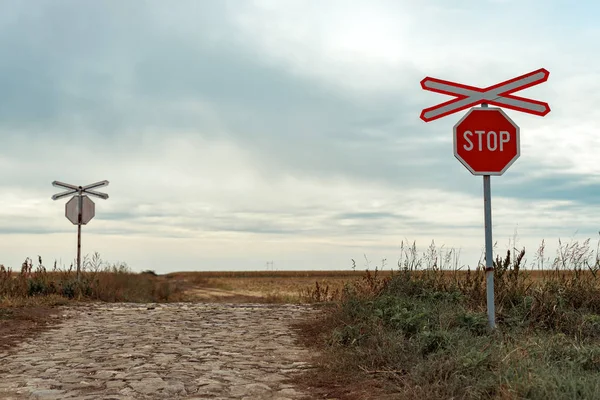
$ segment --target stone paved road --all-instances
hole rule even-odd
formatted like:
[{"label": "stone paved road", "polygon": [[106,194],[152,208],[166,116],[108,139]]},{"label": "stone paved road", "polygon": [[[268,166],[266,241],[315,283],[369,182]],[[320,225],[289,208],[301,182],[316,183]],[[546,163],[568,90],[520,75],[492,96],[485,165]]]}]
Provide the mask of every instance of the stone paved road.
[{"label": "stone paved road", "polygon": [[66,309],[63,313],[67,317],[59,326],[21,344],[7,353],[0,353],[0,399],[253,399],[292,400],[310,398],[296,389],[288,380],[302,369],[310,367],[308,350],[298,347],[288,324],[315,312],[308,307],[293,305],[223,304],[176,304],[102,304]]}]

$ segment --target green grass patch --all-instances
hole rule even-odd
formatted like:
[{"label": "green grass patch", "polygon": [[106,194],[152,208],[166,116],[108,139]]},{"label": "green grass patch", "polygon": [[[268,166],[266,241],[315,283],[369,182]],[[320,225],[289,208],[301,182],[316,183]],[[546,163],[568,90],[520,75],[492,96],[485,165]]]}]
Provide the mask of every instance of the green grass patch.
[{"label": "green grass patch", "polygon": [[524,250],[515,257],[509,252],[506,257],[495,259],[496,282],[497,330],[488,329],[485,298],[485,271],[481,268],[471,271],[444,271],[434,265],[423,270],[403,266],[390,277],[382,278],[370,272],[362,281],[346,287],[341,301],[319,322],[324,327],[325,362],[321,363],[321,372],[335,376],[346,375],[357,381],[375,378],[381,382],[386,392],[400,399],[597,399],[600,393],[600,280],[597,273],[600,264],[596,255],[589,264],[562,263],[572,267],[545,274],[533,274],[521,268],[524,254]]}]

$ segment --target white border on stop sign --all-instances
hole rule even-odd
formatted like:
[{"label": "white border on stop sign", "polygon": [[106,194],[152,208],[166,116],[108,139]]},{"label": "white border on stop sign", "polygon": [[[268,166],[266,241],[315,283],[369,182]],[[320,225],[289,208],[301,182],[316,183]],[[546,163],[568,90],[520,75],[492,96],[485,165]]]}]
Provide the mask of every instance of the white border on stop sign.
[{"label": "white border on stop sign", "polygon": [[[489,175],[499,176],[504,174],[509,167],[520,157],[520,128],[501,108],[495,107],[473,107],[453,126],[453,148],[455,157],[474,175],[478,176]],[[490,111],[499,111],[507,120],[510,123],[516,128],[517,151],[517,155],[499,172],[477,172],[473,170],[463,158],[458,155],[457,142],[456,138],[458,126],[475,110]]]}]

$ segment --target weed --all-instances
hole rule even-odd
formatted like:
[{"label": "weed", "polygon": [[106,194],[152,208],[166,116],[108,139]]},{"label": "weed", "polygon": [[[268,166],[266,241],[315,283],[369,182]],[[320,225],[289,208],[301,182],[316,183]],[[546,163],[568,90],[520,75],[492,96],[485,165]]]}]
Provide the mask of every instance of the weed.
[{"label": "weed", "polygon": [[321,322],[328,333],[325,337],[325,357],[321,373],[339,376],[342,370],[356,381],[373,378],[373,373],[381,372],[380,380],[397,398],[456,399],[507,398],[555,399],[570,398],[594,399],[600,391],[600,382],[597,378],[600,368],[600,260],[597,246],[594,252],[588,240],[581,242],[560,243],[556,256],[552,261],[544,255],[545,242],[538,249],[531,268],[527,268],[526,249],[512,249],[494,259],[495,277],[495,290],[498,330],[488,330],[486,310],[485,273],[481,263],[473,269],[460,267],[457,260],[442,253],[433,243],[422,255],[418,254],[415,243],[402,246],[397,272],[380,280],[376,272],[366,271],[363,278],[346,286],[337,307],[333,307]]},{"label": "weed", "polygon": [[111,301],[146,302],[156,302],[178,300],[182,289],[179,283],[169,281],[158,276],[152,271],[146,271],[140,274],[132,273],[125,263],[108,264],[103,261],[97,252],[91,257],[84,257],[81,276],[78,281],[72,267],[59,269],[54,261],[54,267],[49,272],[43,264],[41,256],[38,256],[38,265],[34,267],[32,259],[28,257],[22,264],[20,273],[16,274],[10,269],[0,264],[0,303],[5,304],[19,303],[18,299],[35,298],[42,299],[57,296],[67,299]]}]

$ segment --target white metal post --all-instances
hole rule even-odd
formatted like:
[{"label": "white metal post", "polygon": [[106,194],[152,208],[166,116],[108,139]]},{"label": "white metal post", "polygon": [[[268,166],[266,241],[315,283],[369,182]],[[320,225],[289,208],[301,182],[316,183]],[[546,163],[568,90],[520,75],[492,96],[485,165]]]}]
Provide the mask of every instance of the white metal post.
[{"label": "white metal post", "polygon": [[485,254],[486,266],[485,270],[486,278],[486,287],[487,309],[489,327],[495,329],[494,277],[493,256],[492,231],[491,193],[491,179],[490,175],[483,175],[484,201],[484,216],[485,238]]},{"label": "white metal post", "polygon": [[[492,218],[491,195],[491,175],[483,175],[484,207],[484,218],[485,240],[485,256],[486,266],[485,270],[486,280],[486,294],[487,306],[488,324],[491,329],[495,329],[495,310],[494,287],[493,247],[492,238]],[[482,103],[482,107],[485,108],[489,105]]]}]

